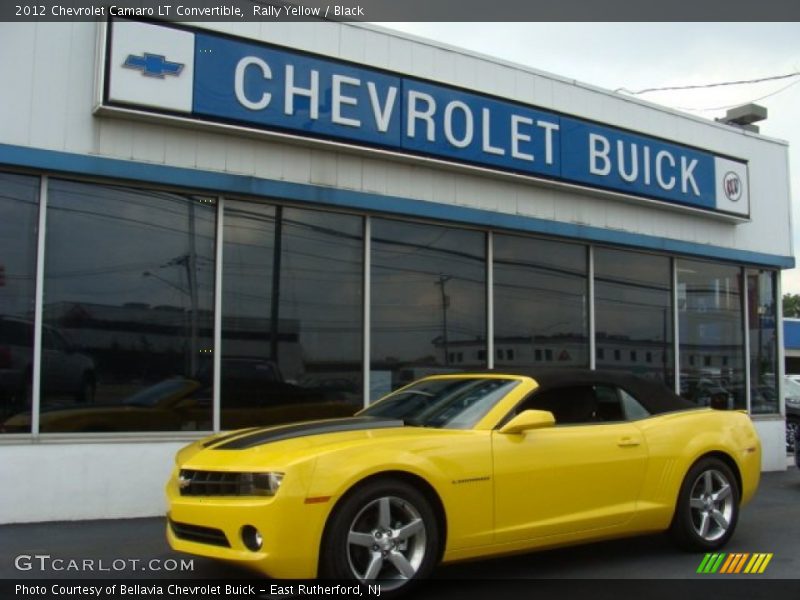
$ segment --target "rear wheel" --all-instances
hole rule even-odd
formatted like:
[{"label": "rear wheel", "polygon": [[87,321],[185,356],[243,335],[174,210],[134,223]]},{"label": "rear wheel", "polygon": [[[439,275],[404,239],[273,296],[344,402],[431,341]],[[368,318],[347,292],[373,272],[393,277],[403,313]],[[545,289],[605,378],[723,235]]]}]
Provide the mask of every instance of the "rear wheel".
[{"label": "rear wheel", "polygon": [[736,479],[729,466],[719,459],[708,457],[700,460],[689,470],[682,484],[670,532],[677,543],[688,550],[701,551],[715,550],[724,546],[733,534],[738,520],[739,500],[740,495]]},{"label": "rear wheel", "polygon": [[356,580],[363,584],[380,584],[382,592],[404,590],[431,573],[439,558],[439,528],[434,512],[425,496],[405,482],[394,480],[378,480],[356,489],[344,498],[329,522],[321,555],[320,573],[323,577]]}]

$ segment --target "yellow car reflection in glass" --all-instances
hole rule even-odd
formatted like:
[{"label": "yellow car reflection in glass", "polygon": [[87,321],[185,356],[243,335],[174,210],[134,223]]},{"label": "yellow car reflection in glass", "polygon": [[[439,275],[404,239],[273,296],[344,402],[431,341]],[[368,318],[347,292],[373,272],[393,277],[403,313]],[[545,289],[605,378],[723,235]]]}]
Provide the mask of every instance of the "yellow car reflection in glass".
[{"label": "yellow car reflection in glass", "polygon": [[275,578],[327,577],[382,584],[383,589],[398,589],[429,574],[440,563],[668,530],[681,546],[706,552],[723,546],[734,532],[740,507],[752,498],[760,477],[760,442],[747,414],[696,407],[657,384],[633,377],[600,372],[572,370],[528,375],[473,373],[427,377],[395,392],[351,418],[236,431],[201,440],[180,451],[167,490],[169,505],[168,540],[175,550],[239,562]]}]

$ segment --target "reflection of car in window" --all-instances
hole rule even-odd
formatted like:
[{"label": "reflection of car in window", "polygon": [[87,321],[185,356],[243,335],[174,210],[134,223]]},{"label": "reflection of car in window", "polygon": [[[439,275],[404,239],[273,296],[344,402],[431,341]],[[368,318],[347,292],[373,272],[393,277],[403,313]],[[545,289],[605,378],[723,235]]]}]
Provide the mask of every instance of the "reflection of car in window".
[{"label": "reflection of car in window", "polygon": [[[718,409],[732,409],[736,407],[736,396],[725,382],[718,378],[704,377],[682,376],[681,381],[681,396],[682,396],[701,406],[708,406]],[[744,404],[740,405],[743,409]]]},{"label": "reflection of car in window", "polygon": [[800,469],[800,428],[795,427],[794,432],[794,450],[795,462],[796,466]]},{"label": "reflection of car in window", "polygon": [[[51,405],[42,411],[40,417],[40,432],[171,431],[212,429],[213,365],[208,361],[201,365],[195,378],[176,376],[143,388],[116,403],[84,405]],[[330,398],[324,390],[302,387],[283,381],[277,365],[270,361],[244,357],[222,358],[222,426],[227,429],[352,415],[357,408],[352,404]],[[4,432],[30,432],[30,413],[26,410],[7,419],[2,426]]]},{"label": "reflection of car in window", "polygon": [[[73,344],[58,330],[52,326],[42,325],[42,394],[67,397],[74,402],[91,402],[94,398],[96,383],[95,365],[91,358],[77,351]],[[1,410],[7,414],[30,405],[30,389],[32,381],[34,330],[34,322],[22,319],[0,316],[0,394]]]},{"label": "reflection of car in window", "polygon": [[786,419],[786,434],[787,450],[797,450],[795,443],[798,433],[800,433],[800,382],[794,380],[787,376],[784,380],[784,388]]}]

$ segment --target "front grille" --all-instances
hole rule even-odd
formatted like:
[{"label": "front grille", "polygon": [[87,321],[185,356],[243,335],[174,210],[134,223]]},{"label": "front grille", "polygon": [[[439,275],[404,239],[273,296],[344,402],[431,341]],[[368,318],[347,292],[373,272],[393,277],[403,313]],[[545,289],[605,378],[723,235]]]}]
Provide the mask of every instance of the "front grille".
[{"label": "front grille", "polygon": [[182,469],[179,475],[179,491],[182,496],[234,496],[253,495],[253,473],[247,473]]},{"label": "front grille", "polygon": [[169,524],[174,534],[177,538],[189,541],[206,544],[224,547],[230,547],[230,543],[222,530],[190,524],[175,522],[170,519]]}]

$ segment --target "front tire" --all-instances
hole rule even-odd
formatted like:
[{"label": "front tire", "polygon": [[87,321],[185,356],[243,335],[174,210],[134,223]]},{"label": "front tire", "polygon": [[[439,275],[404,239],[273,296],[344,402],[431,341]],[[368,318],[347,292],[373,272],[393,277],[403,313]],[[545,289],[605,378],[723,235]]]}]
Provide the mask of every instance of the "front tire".
[{"label": "front tire", "polygon": [[348,494],[337,508],[328,523],[321,553],[320,571],[321,577],[359,581],[362,585],[380,584],[382,592],[406,590],[416,582],[429,576],[439,559],[440,543],[440,528],[430,503],[424,495],[403,481],[386,479],[367,483]]},{"label": "front tire", "polygon": [[719,459],[708,457],[700,460],[689,470],[682,484],[670,532],[677,544],[687,550],[708,552],[716,550],[724,546],[733,534],[738,518],[740,494],[736,478],[728,465]]}]

